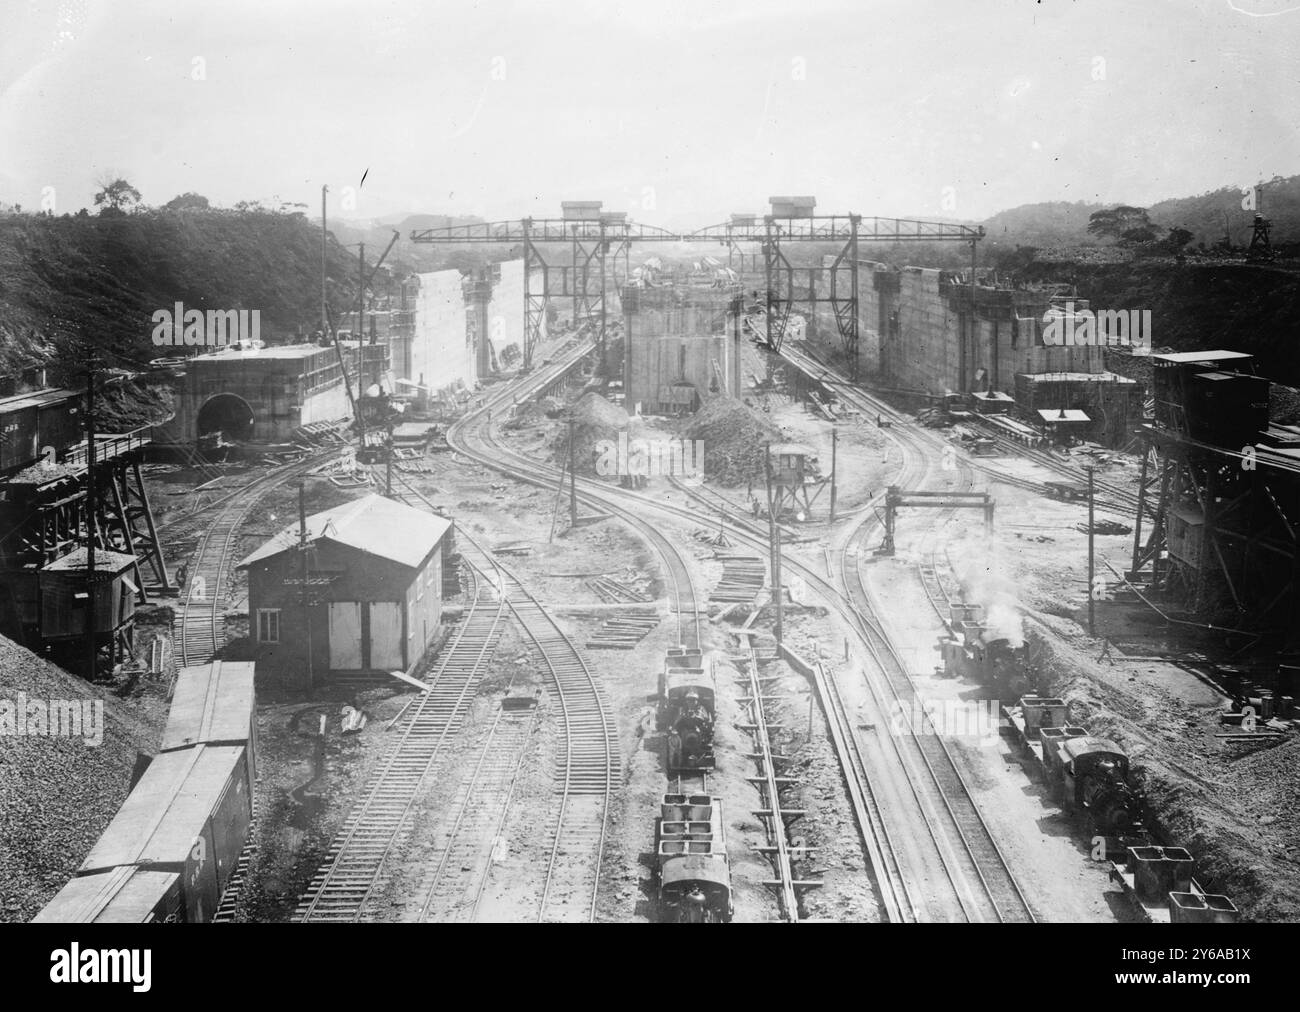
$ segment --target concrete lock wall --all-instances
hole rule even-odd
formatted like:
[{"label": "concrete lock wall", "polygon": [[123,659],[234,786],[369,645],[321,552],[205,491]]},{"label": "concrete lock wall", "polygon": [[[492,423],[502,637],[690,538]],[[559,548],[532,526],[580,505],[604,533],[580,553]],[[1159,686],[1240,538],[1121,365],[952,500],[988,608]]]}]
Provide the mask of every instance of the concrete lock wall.
[{"label": "concrete lock wall", "polygon": [[[495,356],[500,356],[507,347],[513,344],[523,350],[525,325],[524,314],[524,261],[520,259],[499,263],[500,278],[494,285],[488,309],[488,335]],[[541,291],[541,279],[538,273],[535,283],[536,291]]]},{"label": "concrete lock wall", "polygon": [[411,374],[416,382],[428,386],[436,396],[459,384],[472,389],[477,381],[476,362],[467,324],[467,307],[464,300],[461,271],[453,269],[420,274],[411,353]]}]

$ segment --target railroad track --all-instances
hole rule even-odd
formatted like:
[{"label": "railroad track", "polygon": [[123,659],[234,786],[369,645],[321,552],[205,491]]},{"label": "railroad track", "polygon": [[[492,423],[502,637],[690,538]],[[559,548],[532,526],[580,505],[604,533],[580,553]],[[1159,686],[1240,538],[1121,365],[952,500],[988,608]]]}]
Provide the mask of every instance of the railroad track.
[{"label": "railroad track", "polygon": [[173,630],[173,641],[179,643],[178,655],[180,666],[200,665],[210,660],[224,644],[223,600],[226,577],[241,527],[249,511],[263,495],[293,478],[301,476],[331,456],[325,453],[279,468],[253,481],[228,497],[205,529],[192,560],[184,605],[178,616],[179,630]]},{"label": "railroad track", "polygon": [[[908,414],[869,394],[843,377],[815,351],[808,347],[793,347],[786,342],[778,355],[834,392],[840,400],[869,415],[878,414],[895,424],[914,428],[916,436],[932,447],[953,446],[951,442],[915,429],[915,421]],[[1020,458],[1029,460],[1072,481],[1087,481],[1086,470],[1049,452],[1024,446],[994,432],[986,433],[1001,450]],[[1135,491],[1102,479],[1095,479],[1095,507],[1112,511],[1121,516],[1133,515],[1139,499]],[[1021,477],[978,459],[970,459],[967,465],[984,473],[1000,482],[1045,496],[1052,496],[1046,484]],[[1148,505],[1148,511],[1154,517],[1154,508]],[[1086,499],[1080,504],[1086,509]]]},{"label": "railroad track", "polygon": [[[515,575],[463,530],[461,541],[483,560],[480,568],[492,567],[503,604],[508,607],[545,668],[554,697],[562,744],[556,775],[556,792],[560,800],[548,831],[551,843],[539,904],[538,921],[590,921],[594,916],[610,803],[621,765],[613,709],[577,646]],[[407,496],[428,504],[403,478]],[[458,438],[464,426],[452,427]]]},{"label": "railroad track", "polygon": [[[630,503],[635,509],[634,520],[637,524],[653,526],[647,515],[668,514],[699,524],[699,514],[685,507],[667,505],[635,492],[612,489],[587,479],[578,478],[579,499],[604,507],[617,515],[628,515]],[[946,904],[947,919],[1033,919],[1027,908],[1020,914],[998,895],[998,877],[991,868],[992,887],[985,887],[982,869],[977,869],[964,897],[948,891],[940,900]],[[872,832],[872,823],[880,824],[882,806],[877,802],[872,815],[873,794],[868,771],[886,759],[880,749],[864,759],[861,742],[854,734],[838,688],[832,681],[830,707],[841,730],[848,724],[848,762],[844,773],[857,781],[857,796],[867,806],[868,825],[863,827],[864,835]],[[475,453],[462,443],[460,451],[497,470],[544,487],[552,486],[559,472],[537,464],[508,449],[497,446]],[[923,861],[909,860],[912,882],[933,883],[949,875],[958,876],[963,860],[956,848],[969,845],[950,829],[946,852],[935,844]],[[851,603],[845,602],[840,591],[798,560],[788,556],[785,565],[805,578],[809,586],[827,600],[864,639],[871,635],[870,624]],[[965,792],[965,804],[960,803],[948,820],[959,824],[971,811],[978,819],[978,811],[949,757],[948,770],[931,771],[930,795],[937,797],[946,789],[954,793]],[[903,920],[920,919],[932,908],[935,900],[923,898],[915,904],[905,890],[900,890],[901,902],[893,903]],[[762,551],[767,541],[751,532],[752,523],[745,518],[732,515],[728,518],[739,539]],[[892,848],[884,857],[885,877],[900,875],[898,852]],[[909,804],[896,798],[888,817],[896,820]],[[872,833],[875,839],[889,839],[890,830]],[[942,829],[931,822],[927,822],[927,830],[934,835]],[[969,847],[981,853],[980,839],[975,837]],[[967,850],[966,867],[974,859]],[[691,493],[692,489],[679,483],[681,490]],[[985,829],[984,840],[992,839]]]},{"label": "railroad track", "polygon": [[295,919],[303,922],[322,921],[349,922],[372,918],[371,899],[382,894],[388,859],[409,834],[412,809],[421,789],[462,727],[487,663],[497,644],[508,609],[504,595],[498,593],[491,580],[481,579],[472,567],[465,570],[470,584],[468,609],[451,641],[445,646],[428,690],[415,698],[402,713],[399,734],[333,840],[325,860],[299,904]]},{"label": "railroad track", "polygon": [[470,776],[459,784],[450,809],[453,814],[444,835],[440,834],[438,857],[423,891],[425,897],[419,913],[419,921],[475,921],[492,862],[502,839],[501,832],[510,808],[523,759],[535,725],[536,708],[510,712],[498,705]]},{"label": "railroad track", "polygon": [[[910,860],[911,882],[934,883],[946,877],[953,885],[939,898],[927,895],[914,900],[906,881],[884,889],[898,894],[892,904],[901,920],[918,920],[935,912],[936,902],[948,920],[1034,920],[974,803],[944,744],[939,742],[940,753],[931,744],[909,745],[914,806],[924,796],[935,812],[927,816],[926,829],[935,839],[925,861]],[[843,614],[867,644],[880,652],[880,666],[887,684],[875,689],[881,699],[910,700],[916,695],[904,668],[888,647],[888,636],[861,607],[869,602],[841,602],[839,590],[795,558],[788,558],[786,563]],[[628,503],[642,507],[632,517],[634,527],[654,527],[645,514],[674,514],[698,523],[698,514],[684,507],[668,506],[636,493],[612,489],[580,478],[580,498],[620,515],[629,515]],[[854,779],[867,810],[867,832],[888,843],[892,832],[883,825],[879,802],[872,793],[870,770],[886,758],[878,744],[874,755],[863,757],[862,743],[849,725],[847,778]],[[497,445],[481,446],[477,453],[462,443],[457,449],[502,472],[537,485],[550,486],[558,474]],[[829,709],[842,732],[850,721],[833,675],[829,682]],[[733,515],[729,519],[739,538],[762,550],[767,542],[754,534],[750,520]],[[883,879],[899,883],[903,873],[896,848],[883,853]],[[858,527],[859,540],[867,537],[867,524]],[[894,806],[890,817],[897,818],[903,804]],[[917,742],[924,735],[910,735]]]}]

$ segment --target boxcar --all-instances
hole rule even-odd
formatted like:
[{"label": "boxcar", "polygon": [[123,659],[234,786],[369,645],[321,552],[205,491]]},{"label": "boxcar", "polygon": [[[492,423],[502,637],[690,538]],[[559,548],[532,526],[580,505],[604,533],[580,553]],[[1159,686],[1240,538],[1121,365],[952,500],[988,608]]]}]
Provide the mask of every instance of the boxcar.
[{"label": "boxcar", "polygon": [[79,869],[79,875],[91,875],[134,864],[179,875],[184,919],[190,923],[210,920],[242,850],[252,816],[246,747],[202,746],[158,754]]},{"label": "boxcar", "polygon": [[251,793],[256,776],[256,753],[255,666],[253,662],[214,661],[208,664],[181,668],[178,674],[160,749],[162,754],[197,746],[247,746],[248,789]]},{"label": "boxcar", "polygon": [[94,874],[73,877],[33,919],[33,923],[170,923],[184,920],[179,875],[174,872],[152,870],[130,866],[125,866]]}]

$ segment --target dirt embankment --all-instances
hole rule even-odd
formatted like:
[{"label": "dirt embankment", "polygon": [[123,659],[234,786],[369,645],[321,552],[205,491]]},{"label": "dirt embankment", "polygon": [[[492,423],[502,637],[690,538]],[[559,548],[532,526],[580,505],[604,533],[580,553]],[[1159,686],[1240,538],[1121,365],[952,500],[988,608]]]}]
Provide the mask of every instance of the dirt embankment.
[{"label": "dirt embankment", "polygon": [[1128,751],[1144,785],[1155,830],[1172,843],[1188,848],[1196,860],[1197,877],[1206,885],[1230,896],[1248,919],[1271,922],[1300,920],[1300,783],[1295,773],[1300,757],[1300,739],[1256,746],[1227,745],[1212,736],[1221,729],[1218,718],[1222,703],[1213,692],[1162,691],[1157,679],[1157,669],[1095,660],[1103,645],[1089,638],[1069,620],[1043,614],[1026,622],[1035,687],[1067,699],[1071,721],[1114,740]]}]

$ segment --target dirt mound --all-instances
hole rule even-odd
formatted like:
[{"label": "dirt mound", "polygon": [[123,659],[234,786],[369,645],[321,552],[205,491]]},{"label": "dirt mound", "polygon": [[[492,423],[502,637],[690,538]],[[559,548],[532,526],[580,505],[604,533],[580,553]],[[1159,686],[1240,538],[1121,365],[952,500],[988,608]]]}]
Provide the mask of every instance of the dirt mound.
[{"label": "dirt mound", "polygon": [[[604,440],[617,440],[619,433],[628,429],[629,419],[623,411],[598,394],[592,392],[584,395],[575,402],[570,411],[574,424],[572,428],[573,440],[572,456],[578,473],[591,475],[595,473],[595,463],[599,455],[597,444]],[[555,463],[565,467],[570,459],[570,428],[567,415],[562,414],[555,434],[550,443]]]},{"label": "dirt mound", "polygon": [[764,479],[763,453],[766,443],[784,441],[781,432],[771,420],[733,398],[719,397],[707,402],[687,426],[686,438],[703,441],[704,449],[704,467],[706,477],[725,485],[737,485],[748,482],[761,483]]},{"label": "dirt mound", "polygon": [[[36,914],[70,878],[126,798],[138,751],[154,752],[160,734],[148,728],[119,701],[0,636],[0,795],[5,801],[0,807],[0,921],[26,921]],[[51,722],[52,701],[102,703],[102,720],[80,706],[82,736],[43,734],[52,723],[66,727],[66,710]]]}]

